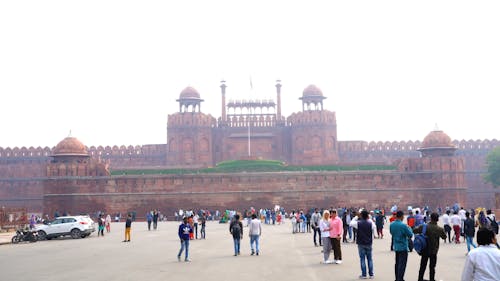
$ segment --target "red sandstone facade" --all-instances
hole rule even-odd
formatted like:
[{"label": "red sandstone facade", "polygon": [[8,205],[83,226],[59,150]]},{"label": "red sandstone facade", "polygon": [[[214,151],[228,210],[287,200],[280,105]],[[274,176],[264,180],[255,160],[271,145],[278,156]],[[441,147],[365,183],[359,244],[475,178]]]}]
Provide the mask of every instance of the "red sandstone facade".
[{"label": "red sandstone facade", "polygon": [[[221,86],[222,115],[217,119],[201,112],[201,97],[191,86],[182,91],[179,98],[179,112],[169,115],[167,126],[167,143],[141,146],[86,147],[74,138],[66,138],[54,148],[0,148],[0,206],[27,207],[31,211],[51,213],[55,209],[76,213],[103,210],[110,212],[142,211],[153,206],[166,211],[181,207],[222,208],[226,207],[245,208],[251,205],[266,207],[278,204],[289,208],[338,205],[350,205],[372,207],[393,205],[416,205],[444,206],[458,202],[470,207],[481,206],[495,208],[495,190],[482,180],[486,154],[499,144],[499,140],[467,141],[453,141],[441,131],[431,132],[423,141],[389,142],[338,141],[335,113],[323,108],[324,96],[318,88],[311,85],[304,90],[301,99],[304,109],[285,118],[281,114],[281,82],[276,83],[276,100],[226,100],[226,86],[224,80]],[[394,164],[399,170],[391,172],[339,172],[248,174],[243,175],[139,176],[110,176],[108,169],[167,167],[189,167],[212,166],[221,161],[248,158],[277,159],[292,165],[355,164]]]}]

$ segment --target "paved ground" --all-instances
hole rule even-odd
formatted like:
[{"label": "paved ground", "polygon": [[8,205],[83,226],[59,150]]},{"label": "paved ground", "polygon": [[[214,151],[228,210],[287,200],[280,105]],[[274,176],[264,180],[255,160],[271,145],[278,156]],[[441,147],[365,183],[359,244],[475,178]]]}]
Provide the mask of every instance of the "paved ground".
[{"label": "paved ground", "polygon": [[[359,259],[356,244],[342,244],[343,265],[328,265],[320,264],[322,257],[321,248],[313,246],[311,233],[292,234],[290,223],[278,226],[263,225],[263,235],[261,239],[261,256],[250,256],[249,240],[245,229],[245,237],[242,243],[242,256],[233,257],[233,242],[228,230],[228,225],[211,222],[207,223],[207,240],[192,240],[190,247],[192,263],[178,262],[176,257],[179,247],[177,232],[178,222],[161,222],[157,231],[147,231],[145,223],[132,223],[132,242],[123,244],[124,223],[112,224],[111,233],[99,238],[94,232],[89,238],[75,240],[68,238],[33,243],[9,244],[0,246],[0,279],[7,281],[21,281],[44,280],[58,281],[77,280],[107,281],[142,280],[200,280],[207,281],[244,280],[303,281],[326,280],[357,280],[360,273]],[[466,245],[441,244],[437,266],[436,280],[455,281],[460,279],[466,252]],[[389,251],[390,240],[386,230],[386,239],[374,239],[374,262],[375,280],[394,281],[394,254]],[[417,280],[420,257],[415,253],[410,253],[406,274],[406,280]]]}]

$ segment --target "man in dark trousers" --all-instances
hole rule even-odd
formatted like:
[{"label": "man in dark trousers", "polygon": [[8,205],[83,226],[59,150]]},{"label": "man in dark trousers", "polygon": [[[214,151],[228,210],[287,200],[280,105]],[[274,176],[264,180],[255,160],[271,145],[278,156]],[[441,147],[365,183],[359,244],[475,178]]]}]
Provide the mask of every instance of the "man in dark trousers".
[{"label": "man in dark trousers", "polygon": [[413,236],[413,232],[407,225],[402,222],[404,215],[403,211],[397,211],[394,222],[390,223],[390,232],[392,236],[393,245],[393,249],[395,253],[395,281],[404,281],[404,276],[406,268],[409,248],[408,247],[408,240]]},{"label": "man in dark trousers", "polygon": [[154,230],[157,230],[157,227],[159,215],[158,210],[154,210],[153,215],[153,226]]},{"label": "man in dark trousers", "polygon": [[[435,269],[437,261],[437,255],[439,248],[439,238],[446,239],[446,234],[443,228],[437,225],[440,216],[436,213],[432,213],[430,217],[431,221],[427,225],[426,232],[427,242],[427,246],[422,252],[419,272],[418,281],[424,281],[423,276],[425,272],[427,265],[428,260],[430,260],[429,271],[429,281],[435,281]],[[422,233],[424,225],[420,225],[414,229],[414,233]]]},{"label": "man in dark trousers", "polygon": [[[365,210],[361,210],[361,219],[357,221],[357,235],[358,235],[357,239],[358,251],[360,259],[361,271],[360,279],[374,278],[373,266],[372,253],[373,231],[372,222],[369,218],[368,212]],[[368,270],[369,278],[367,275],[366,266],[366,262],[368,265]]]}]

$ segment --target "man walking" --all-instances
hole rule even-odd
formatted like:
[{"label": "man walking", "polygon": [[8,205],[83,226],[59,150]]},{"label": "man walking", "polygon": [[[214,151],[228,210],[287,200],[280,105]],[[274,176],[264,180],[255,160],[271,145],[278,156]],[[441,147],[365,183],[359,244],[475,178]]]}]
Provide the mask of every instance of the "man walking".
[{"label": "man walking", "polygon": [[189,248],[190,236],[193,232],[193,228],[191,226],[188,222],[188,218],[184,216],[183,221],[179,226],[178,233],[178,235],[181,243],[181,247],[177,256],[178,261],[180,262],[181,260],[181,255],[184,250],[185,250],[185,262],[190,262],[189,255]]},{"label": "man walking", "polygon": [[[423,276],[425,272],[427,265],[428,260],[430,260],[429,269],[429,281],[435,281],[435,269],[437,261],[437,253],[439,249],[439,238],[446,239],[446,235],[444,229],[438,226],[437,223],[439,219],[439,215],[436,213],[432,213],[430,217],[431,221],[426,227],[427,246],[424,250],[421,255],[421,259],[419,273],[418,281],[424,281]],[[424,225],[420,225],[414,229],[414,233],[422,233]]]},{"label": "man walking", "polygon": [[243,236],[243,226],[241,222],[240,221],[240,217],[237,213],[234,217],[234,218],[230,224],[229,230],[231,235],[232,235],[234,244],[234,256],[240,255],[240,243],[241,239]]},{"label": "man walking", "polygon": [[460,232],[461,220],[459,216],[457,211],[454,211],[454,214],[451,216],[450,221],[453,227],[454,232],[455,236],[455,243],[458,244],[460,243]]},{"label": "man walking", "polygon": [[466,239],[467,247],[467,253],[471,252],[470,251],[470,248],[471,244],[474,248],[478,247],[474,244],[473,240],[475,233],[475,228],[477,224],[476,224],[474,219],[470,217],[470,213],[467,211],[465,215],[467,217],[466,218],[464,222],[464,234]]},{"label": "man walking", "polygon": [[372,222],[369,218],[368,213],[365,209],[361,213],[361,219],[358,220],[357,225],[353,226],[357,228],[358,237],[357,241],[359,257],[360,257],[361,275],[358,277],[361,279],[367,279],[366,264],[368,262],[368,274],[370,279],[374,278],[372,255],[373,229]]},{"label": "man walking", "polygon": [[[442,216],[442,220],[444,227],[444,229],[446,233],[448,238],[448,242],[451,243],[451,233],[450,218],[449,213],[450,215],[450,210],[446,210],[446,213]],[[443,240],[446,242],[446,239]]]},{"label": "man walking", "polygon": [[408,254],[408,239],[413,236],[413,232],[407,225],[402,222],[404,215],[403,211],[397,211],[395,220],[390,225],[390,232],[392,236],[393,245],[393,249],[395,253],[395,281],[404,281],[404,276],[407,262]]},{"label": "man walking", "polygon": [[316,237],[318,236],[319,245],[322,246],[321,235],[319,227],[319,222],[321,218],[321,216],[319,213],[317,207],[316,209],[315,207],[314,212],[311,217],[311,223],[313,231],[314,232],[313,237],[314,245],[318,247],[318,243],[316,241]]},{"label": "man walking", "polygon": [[[261,235],[261,221],[257,218],[256,214],[252,214],[252,219],[249,225],[249,232],[251,251],[251,255],[257,254],[256,255],[258,256],[260,251],[259,246],[259,239]],[[254,245],[255,243],[255,247],[254,249]]]}]

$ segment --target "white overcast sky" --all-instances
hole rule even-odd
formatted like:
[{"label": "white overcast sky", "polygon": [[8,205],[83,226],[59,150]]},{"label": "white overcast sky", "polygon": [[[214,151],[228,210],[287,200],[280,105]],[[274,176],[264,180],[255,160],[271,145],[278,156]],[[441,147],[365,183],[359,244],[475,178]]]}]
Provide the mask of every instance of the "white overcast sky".
[{"label": "white overcast sky", "polygon": [[221,110],[219,81],[227,80],[227,99],[250,98],[249,76],[254,84],[253,98],[275,98],[275,79],[282,79],[283,115],[287,116],[302,109],[299,98],[308,84],[316,84],[326,97],[325,108],[337,113],[338,140],[395,141],[422,140],[436,125],[454,139],[500,139],[499,113],[500,87],[500,1],[216,1],[0,1],[0,147],[54,146],[71,132],[86,145],[134,145],[166,143],[167,115],[178,111],[177,97],[187,85],[198,90],[204,100],[202,111],[219,118]]}]

